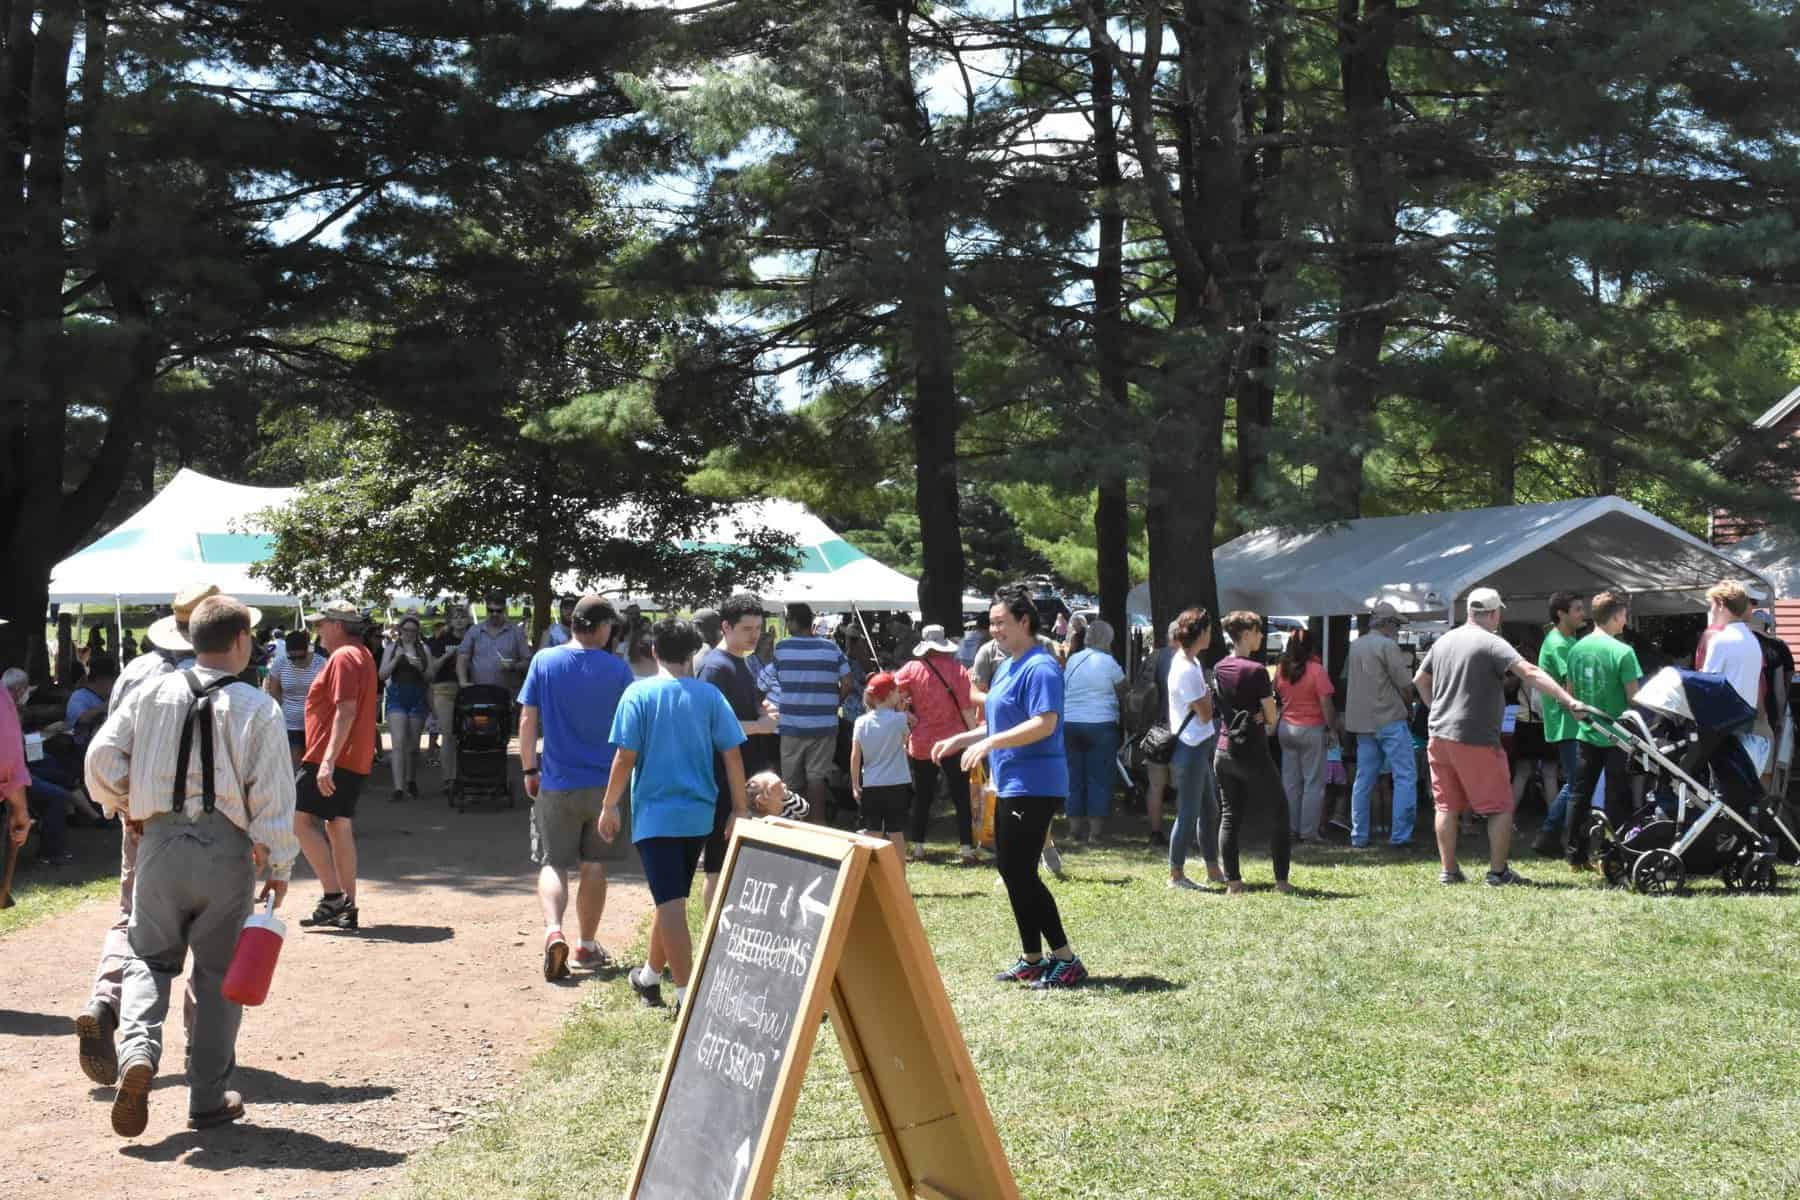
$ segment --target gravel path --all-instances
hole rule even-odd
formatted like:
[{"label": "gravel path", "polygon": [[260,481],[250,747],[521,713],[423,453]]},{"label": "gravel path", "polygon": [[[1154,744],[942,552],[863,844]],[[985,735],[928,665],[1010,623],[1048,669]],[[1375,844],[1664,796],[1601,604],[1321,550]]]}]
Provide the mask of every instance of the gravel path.
[{"label": "gravel path", "polygon": [[[527,809],[457,815],[437,799],[390,803],[384,763],[378,764],[359,814],[361,932],[306,932],[297,926],[319,894],[302,859],[284,913],[290,929],[270,1001],[245,1013],[235,1087],[244,1094],[248,1117],[236,1126],[199,1133],[187,1131],[178,995],[172,1006],[163,1071],[151,1096],[149,1129],[139,1139],[121,1140],[109,1128],[111,1089],[94,1087],[78,1070],[71,1021],[85,997],[111,907],[95,903],[0,939],[0,1126],[7,1133],[0,1163],[0,1193],[50,1200],[112,1196],[140,1199],[269,1196],[288,1200],[360,1196],[396,1180],[410,1154],[441,1140],[514,1084],[532,1052],[546,1044],[583,989],[605,981],[582,973],[557,986],[541,980],[541,930],[528,855]],[[633,940],[650,903],[634,858],[615,869],[600,941],[612,950]],[[420,781],[426,797],[438,796],[436,771],[426,768]]]}]

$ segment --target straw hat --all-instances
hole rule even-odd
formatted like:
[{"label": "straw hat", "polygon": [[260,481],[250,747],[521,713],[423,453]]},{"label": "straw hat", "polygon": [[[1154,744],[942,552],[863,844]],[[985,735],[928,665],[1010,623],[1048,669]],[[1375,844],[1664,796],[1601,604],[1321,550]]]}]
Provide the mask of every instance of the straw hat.
[{"label": "straw hat", "polygon": [[[185,586],[173,596],[171,603],[173,614],[155,621],[147,630],[146,638],[159,649],[178,652],[194,650],[184,631],[195,609],[202,600],[222,593],[217,585],[192,583]],[[258,608],[248,606],[250,621],[253,628],[262,622],[263,616]]]}]

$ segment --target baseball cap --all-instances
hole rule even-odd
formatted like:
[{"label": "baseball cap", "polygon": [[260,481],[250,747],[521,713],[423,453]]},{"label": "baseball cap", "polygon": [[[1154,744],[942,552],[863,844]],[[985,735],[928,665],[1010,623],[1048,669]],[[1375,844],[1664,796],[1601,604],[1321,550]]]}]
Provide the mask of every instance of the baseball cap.
[{"label": "baseball cap", "polygon": [[1371,625],[1377,625],[1385,623],[1404,624],[1408,622],[1408,618],[1398,610],[1396,606],[1386,601],[1381,601],[1374,605],[1371,611]]},{"label": "baseball cap", "polygon": [[870,697],[877,701],[884,700],[893,693],[897,685],[895,677],[891,672],[879,672],[868,679],[865,690]]},{"label": "baseball cap", "polygon": [[606,597],[596,594],[587,594],[576,601],[571,618],[572,624],[589,631],[597,628],[602,624],[617,624],[619,619],[617,612]]},{"label": "baseball cap", "polygon": [[1471,612],[1490,612],[1503,610],[1506,606],[1498,591],[1489,587],[1480,587],[1469,592],[1466,602],[1467,609]]}]

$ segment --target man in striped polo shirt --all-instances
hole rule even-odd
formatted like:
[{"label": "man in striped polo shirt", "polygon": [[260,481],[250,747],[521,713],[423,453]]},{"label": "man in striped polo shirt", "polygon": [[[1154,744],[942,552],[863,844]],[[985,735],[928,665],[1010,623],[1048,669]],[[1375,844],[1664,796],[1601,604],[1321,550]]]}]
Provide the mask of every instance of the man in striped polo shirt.
[{"label": "man in striped polo shirt", "polygon": [[779,686],[779,726],[782,778],[789,789],[807,796],[813,820],[829,820],[831,798],[827,778],[834,760],[837,741],[839,704],[852,686],[850,664],[841,649],[829,639],[812,635],[814,616],[809,604],[789,604],[786,615],[790,636],[775,646],[773,666]]}]

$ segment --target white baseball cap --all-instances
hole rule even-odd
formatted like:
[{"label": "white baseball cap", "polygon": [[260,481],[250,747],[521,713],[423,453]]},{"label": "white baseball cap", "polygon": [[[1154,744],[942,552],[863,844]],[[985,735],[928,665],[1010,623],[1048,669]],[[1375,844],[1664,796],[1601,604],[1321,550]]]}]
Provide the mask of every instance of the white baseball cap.
[{"label": "white baseball cap", "polygon": [[1503,611],[1506,606],[1499,592],[1491,587],[1482,587],[1471,590],[1466,600],[1466,607],[1470,613]]}]

